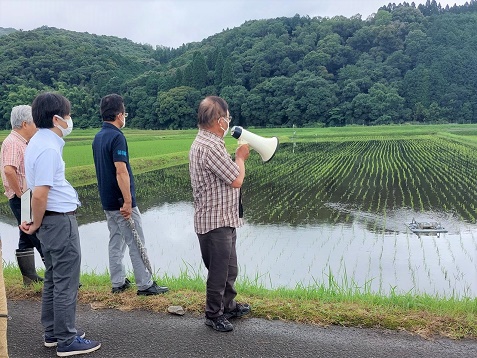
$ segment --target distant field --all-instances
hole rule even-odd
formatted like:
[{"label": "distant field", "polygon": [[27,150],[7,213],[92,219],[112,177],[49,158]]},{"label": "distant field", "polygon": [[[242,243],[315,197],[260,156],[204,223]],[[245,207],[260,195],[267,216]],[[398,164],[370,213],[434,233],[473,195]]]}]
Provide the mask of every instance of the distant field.
[{"label": "distant field", "polygon": [[[280,143],[293,142],[314,142],[318,143],[356,141],[422,138],[435,138],[439,137],[471,147],[477,146],[477,125],[468,125],[450,124],[448,125],[398,125],[369,127],[359,126],[351,126],[339,128],[284,128],[248,129],[257,134],[265,137],[278,136]],[[165,167],[188,163],[188,151],[197,131],[196,129],[190,130],[147,130],[125,129],[124,132],[128,140],[129,152],[133,168],[136,174],[152,171]],[[67,179],[76,186],[87,185],[95,182],[91,144],[94,136],[99,129],[92,129],[84,130],[76,129],[67,137],[63,155],[67,169]],[[229,135],[226,139],[227,147],[231,153],[236,147],[236,140]],[[5,130],[0,132],[0,140],[1,142],[10,131]]]}]

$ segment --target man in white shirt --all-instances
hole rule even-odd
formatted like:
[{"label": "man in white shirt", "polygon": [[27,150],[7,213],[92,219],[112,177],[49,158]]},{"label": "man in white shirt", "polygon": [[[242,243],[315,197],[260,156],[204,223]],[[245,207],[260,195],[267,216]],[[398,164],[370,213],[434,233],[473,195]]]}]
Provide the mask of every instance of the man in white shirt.
[{"label": "man in white shirt", "polygon": [[77,297],[80,275],[81,251],[77,220],[75,214],[80,203],[76,191],[65,178],[65,164],[62,158],[62,151],[65,144],[64,138],[72,131],[73,123],[70,115],[71,105],[66,98],[56,93],[44,93],[37,96],[32,103],[32,111],[34,122],[39,129],[30,141],[25,154],[25,170],[28,187],[33,190],[31,203],[32,213],[32,223],[22,222],[21,229],[29,234],[36,232],[42,244],[46,270],[43,287],[41,321],[44,328],[45,346],[50,347],[57,345],[57,355],[61,357],[88,353],[100,349],[100,342],[84,339],[84,332],[78,332],[75,323]]}]

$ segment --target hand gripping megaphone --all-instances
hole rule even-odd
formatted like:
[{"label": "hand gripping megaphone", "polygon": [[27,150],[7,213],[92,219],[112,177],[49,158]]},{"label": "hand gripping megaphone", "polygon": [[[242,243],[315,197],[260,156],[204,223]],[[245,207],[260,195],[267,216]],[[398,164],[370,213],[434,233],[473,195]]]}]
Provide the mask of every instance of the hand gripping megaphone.
[{"label": "hand gripping megaphone", "polygon": [[248,131],[239,126],[235,126],[231,128],[231,134],[234,138],[238,139],[240,144],[248,144],[255,150],[259,153],[264,163],[270,161],[273,157],[278,147],[279,142],[277,137],[267,138],[262,137]]}]

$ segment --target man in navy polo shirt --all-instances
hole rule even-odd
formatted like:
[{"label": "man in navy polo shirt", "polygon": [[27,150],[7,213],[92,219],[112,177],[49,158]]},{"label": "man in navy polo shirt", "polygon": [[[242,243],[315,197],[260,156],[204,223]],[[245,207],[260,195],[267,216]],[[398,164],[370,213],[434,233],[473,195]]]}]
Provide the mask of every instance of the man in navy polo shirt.
[{"label": "man in navy polo shirt", "polygon": [[131,286],[126,276],[123,260],[127,244],[138,291],[136,295],[155,295],[164,293],[168,291],[167,287],[158,286],[152,279],[152,273],[148,271],[142,259],[140,251],[135,241],[133,233],[127,222],[132,217],[137,232],[143,244],[145,243],[140,212],[136,204],[136,198],[134,180],[129,162],[127,141],[121,130],[125,125],[127,116],[122,96],[115,94],[111,94],[101,98],[100,111],[103,122],[102,128],[95,136],[92,146],[99,192],[103,209],[105,213],[110,233],[109,248],[109,264],[112,287],[112,293],[121,293]]}]

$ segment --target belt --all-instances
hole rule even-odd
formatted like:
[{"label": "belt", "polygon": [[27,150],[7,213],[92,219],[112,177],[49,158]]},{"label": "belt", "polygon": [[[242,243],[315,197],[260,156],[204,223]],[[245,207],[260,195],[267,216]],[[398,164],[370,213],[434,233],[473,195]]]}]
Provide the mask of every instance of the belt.
[{"label": "belt", "polygon": [[66,215],[74,215],[76,214],[76,210],[63,213],[59,212],[51,211],[46,210],[44,214],[44,216],[49,216]]}]

